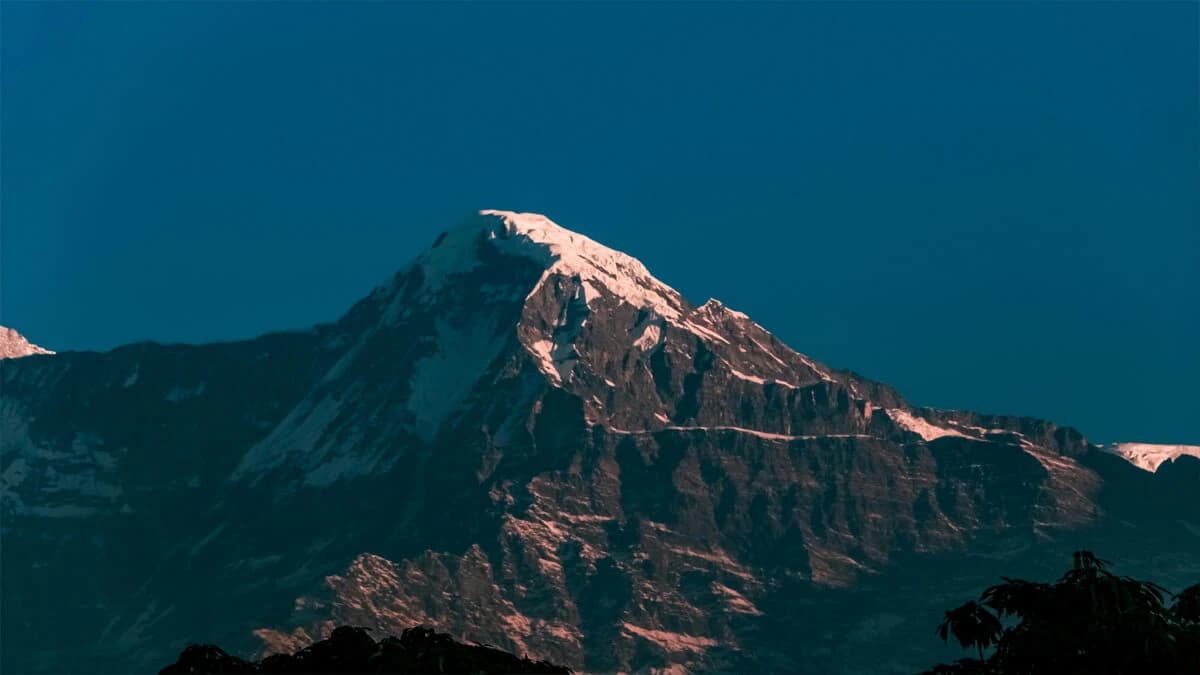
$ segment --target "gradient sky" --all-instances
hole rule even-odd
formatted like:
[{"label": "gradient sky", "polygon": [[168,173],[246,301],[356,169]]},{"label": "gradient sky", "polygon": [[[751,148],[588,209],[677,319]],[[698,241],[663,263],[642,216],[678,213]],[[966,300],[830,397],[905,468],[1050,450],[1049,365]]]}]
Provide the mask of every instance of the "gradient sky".
[{"label": "gradient sky", "polygon": [[814,358],[892,383],[918,404],[1043,416],[1080,427],[1091,439],[1200,443],[1200,5],[1194,2],[1033,4],[964,2],[734,4],[100,3],[0,3],[0,227],[0,321],[52,349],[108,349],[128,341],[222,341],[334,319],[468,212],[482,207],[535,211],[637,257],[696,303],[716,295]]}]

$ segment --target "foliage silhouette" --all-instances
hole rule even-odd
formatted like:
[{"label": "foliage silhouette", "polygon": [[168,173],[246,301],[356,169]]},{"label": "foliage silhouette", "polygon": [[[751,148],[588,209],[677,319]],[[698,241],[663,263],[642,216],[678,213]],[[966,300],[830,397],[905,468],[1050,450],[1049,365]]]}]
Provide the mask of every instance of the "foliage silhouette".
[{"label": "foliage silhouette", "polygon": [[362,628],[344,626],[335,629],[329,637],[291,655],[277,654],[253,663],[230,655],[214,645],[193,645],[186,648],[177,661],[161,670],[162,675],[182,673],[263,674],[438,673],[485,673],[494,674],[521,673],[569,675],[572,671],[565,667],[518,657],[490,646],[460,644],[449,635],[421,627],[409,628],[399,638],[389,637],[377,642]]},{"label": "foliage silhouette", "polygon": [[936,633],[944,642],[953,637],[963,648],[975,647],[979,656],[933,667],[926,674],[1032,675],[1042,673],[1113,675],[1200,674],[1200,583],[1174,595],[1155,583],[1116,575],[1109,571],[1109,563],[1084,550],[1074,553],[1073,566],[1056,583],[1048,584],[1008,578],[984,591],[979,599],[947,612]]},{"label": "foliage silhouette", "polygon": [[983,658],[983,647],[996,643],[1003,629],[1001,622],[989,611],[975,602],[971,601],[956,609],[946,613],[946,618],[939,627],[937,632],[944,642],[952,635],[965,648],[974,646],[978,649],[981,662]]}]

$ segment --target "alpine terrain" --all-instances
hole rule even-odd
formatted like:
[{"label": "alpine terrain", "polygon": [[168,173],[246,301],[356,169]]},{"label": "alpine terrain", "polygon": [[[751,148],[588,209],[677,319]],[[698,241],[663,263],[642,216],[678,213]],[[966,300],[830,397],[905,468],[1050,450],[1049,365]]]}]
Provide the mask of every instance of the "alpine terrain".
[{"label": "alpine terrain", "polygon": [[[533,214],[486,210],[450,232],[334,322],[239,342],[203,345],[132,344],[107,352],[47,353],[5,329],[0,369],[0,506],[3,523],[0,670],[6,672],[157,671],[190,642],[216,643],[245,658],[298,650],[343,625],[369,627],[378,638],[422,623],[457,637],[587,671],[779,670],[827,673],[915,672],[950,654],[932,634],[944,610],[1004,575],[1048,576],[1073,549],[1086,547],[1120,563],[1120,570],[1181,586],[1200,577],[1200,447],[1091,444],[1080,431],[1038,419],[917,407],[885,384],[823,365],[793,350],[747,316],[713,299],[695,306],[635,260]],[[938,330],[914,318],[913,330]]]},{"label": "alpine terrain", "polygon": [[23,336],[14,329],[0,326],[0,359],[9,359],[38,354],[53,354],[53,352],[31,343]]}]

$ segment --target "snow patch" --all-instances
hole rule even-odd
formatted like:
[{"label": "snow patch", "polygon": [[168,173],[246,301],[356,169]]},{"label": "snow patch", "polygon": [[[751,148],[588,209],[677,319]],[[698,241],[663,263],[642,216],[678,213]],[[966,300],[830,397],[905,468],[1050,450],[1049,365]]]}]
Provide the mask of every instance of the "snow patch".
[{"label": "snow patch", "polygon": [[535,358],[538,362],[539,368],[542,372],[553,378],[554,382],[557,384],[561,383],[562,378],[555,365],[552,355],[554,343],[549,340],[541,339],[533,342],[527,346],[529,351]]},{"label": "snow patch", "polygon": [[800,388],[798,384],[793,383],[771,378],[762,378],[744,373],[730,366],[729,369],[732,375],[739,379],[751,382],[756,384],[763,385],[770,383],[794,389]]},{"label": "snow patch", "polygon": [[1010,434],[1015,433],[1008,430],[1002,429],[989,429],[973,425],[965,424],[952,419],[945,421],[949,424],[960,429],[972,432],[983,438],[990,434]]},{"label": "snow patch", "polygon": [[[586,324],[590,315],[590,309],[586,301],[586,293],[583,285],[578,285],[570,301],[560,309],[559,314],[555,319],[553,328],[549,336],[532,337],[522,334],[522,344],[528,342],[527,351],[534,356],[540,370],[551,379],[552,384],[560,385],[571,380],[580,357],[575,347],[575,342]],[[543,279],[530,294],[531,296],[539,290],[547,277],[543,274]],[[525,333],[518,327],[518,333]]]},{"label": "snow patch", "polygon": [[726,553],[718,549],[714,551],[703,551],[686,547],[666,546],[667,550],[679,556],[703,560],[719,567],[723,570],[733,575],[752,582],[755,578],[741,564],[734,560]]},{"label": "snow patch", "polygon": [[[438,243],[418,257],[414,264],[421,268],[423,279],[423,292],[427,294],[440,290],[452,276],[468,273],[480,266],[479,247],[481,241],[478,230],[457,229],[445,233]],[[399,307],[390,307],[395,313]],[[397,294],[397,300],[404,294]]]},{"label": "snow patch", "polygon": [[294,408],[288,415],[269,435],[246,452],[230,479],[235,481],[262,474],[281,465],[290,457],[304,459],[316,454],[323,447],[320,443],[327,428],[341,413],[340,401],[328,396],[317,403],[306,401]]},{"label": "snow patch", "polygon": [[[784,348],[791,352],[798,360],[811,370],[816,373],[818,377],[827,382],[833,382],[835,381],[826,369],[802,354],[786,347],[785,344]],[[789,368],[788,364],[784,361],[771,349],[757,340],[750,338],[750,341],[759,348],[762,352],[785,368]],[[757,324],[753,324],[760,330],[768,334],[770,333]]]},{"label": "snow patch", "polygon": [[634,340],[633,345],[637,348],[643,351],[649,351],[661,343],[662,334],[662,330],[660,326],[654,323],[647,323],[641,330],[639,335]]},{"label": "snow patch", "polygon": [[608,431],[617,434],[639,435],[659,433],[664,430],[675,431],[719,431],[745,434],[768,440],[788,441],[801,440],[811,440],[831,438],[843,439],[854,438],[877,438],[869,434],[831,434],[791,435],[767,432],[735,426],[717,425],[715,426],[668,426],[661,429],[642,430],[638,431],[620,429],[613,427],[605,427]]},{"label": "snow patch", "polygon": [[492,245],[504,252],[534,259],[547,266],[547,273],[556,273],[568,277],[577,276],[591,286],[603,287],[626,303],[639,307],[651,308],[664,317],[672,318],[680,315],[686,305],[679,293],[651,275],[641,262],[630,256],[602,245],[584,236],[561,227],[543,215],[499,210],[486,210],[479,212],[487,223],[500,225],[487,234]]},{"label": "snow patch", "polygon": [[0,359],[10,359],[42,354],[48,355],[56,353],[30,342],[14,329],[0,326]]},{"label": "snow patch", "polygon": [[762,615],[762,612],[750,601],[737,591],[716,581],[711,584],[712,591],[717,595],[723,598],[726,606],[731,612],[753,615]]},{"label": "snow patch", "polygon": [[1160,466],[1164,463],[1185,455],[1200,458],[1200,446],[1190,445],[1172,445],[1137,443],[1116,443],[1111,445],[1101,446],[1102,450],[1122,457],[1136,466],[1150,472],[1156,472]]},{"label": "snow patch", "polygon": [[788,367],[786,363],[769,348],[753,338],[749,340],[754,344],[764,353],[783,367]]},{"label": "snow patch", "polygon": [[415,363],[407,407],[414,414],[416,434],[424,440],[431,440],[449,415],[463,403],[475,386],[480,375],[505,346],[503,318],[499,312],[461,326],[437,319],[432,341],[438,351]]},{"label": "snow patch", "polygon": [[711,340],[725,344],[730,344],[726,338],[715,332],[694,322],[688,321],[681,321],[676,324],[698,336],[707,338]]},{"label": "snow patch", "polygon": [[959,431],[935,425],[922,418],[916,417],[909,412],[901,409],[891,409],[884,409],[889,417],[899,426],[904,429],[918,434],[926,441],[931,441],[938,438],[949,436],[967,438],[971,437]]},{"label": "snow patch", "polygon": [[581,280],[581,285],[584,290],[584,300],[586,301],[594,298],[598,298],[602,297],[602,293],[599,291],[598,287],[591,282],[585,279]]},{"label": "snow patch", "polygon": [[622,629],[630,634],[651,642],[663,650],[672,653],[690,652],[701,653],[717,644],[715,640],[709,638],[659,630],[645,628],[629,623],[623,623]]}]

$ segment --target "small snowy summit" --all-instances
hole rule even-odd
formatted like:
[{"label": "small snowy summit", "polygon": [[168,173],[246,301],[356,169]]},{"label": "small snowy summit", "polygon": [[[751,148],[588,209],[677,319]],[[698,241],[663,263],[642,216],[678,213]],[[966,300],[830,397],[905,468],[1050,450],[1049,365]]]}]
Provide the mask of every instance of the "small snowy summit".
[{"label": "small snowy summit", "polygon": [[1149,472],[1155,472],[1163,463],[1174,460],[1184,455],[1200,458],[1200,446],[1186,445],[1172,445],[1137,443],[1116,443],[1109,445],[1101,446],[1103,450],[1121,456],[1131,463]]},{"label": "small snowy summit", "polygon": [[54,352],[41,347],[30,342],[23,336],[15,330],[11,328],[0,326],[0,359],[10,359],[39,354],[54,354]]}]

